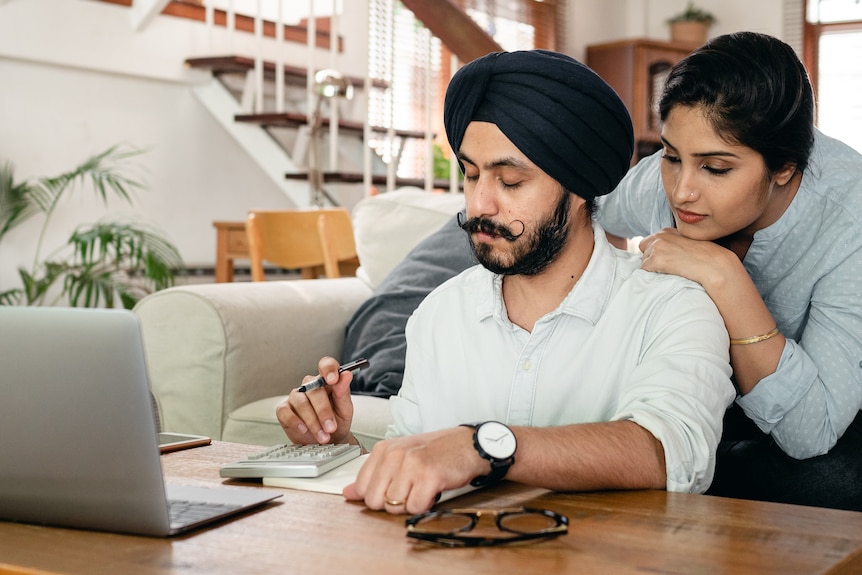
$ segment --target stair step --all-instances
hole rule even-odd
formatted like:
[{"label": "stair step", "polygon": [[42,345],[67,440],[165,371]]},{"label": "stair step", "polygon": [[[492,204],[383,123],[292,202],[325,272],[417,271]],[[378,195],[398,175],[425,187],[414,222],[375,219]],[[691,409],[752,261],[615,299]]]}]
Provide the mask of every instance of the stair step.
[{"label": "stair step", "polygon": [[[306,114],[288,112],[280,113],[244,114],[239,114],[234,117],[236,121],[257,124],[263,127],[279,127],[294,128],[309,124],[309,118]],[[339,129],[360,133],[364,131],[364,123],[349,120],[339,119]],[[395,129],[394,133],[396,137],[423,139],[426,133],[419,131]],[[370,126],[372,132],[384,134],[388,132],[388,128],[377,126]],[[322,118],[322,126],[329,126],[331,118]],[[435,134],[431,133],[432,139]]]},{"label": "stair step", "polygon": [[[325,172],[322,174],[324,183],[361,183],[365,180],[362,172]],[[424,178],[407,178],[395,177],[395,185],[400,187],[409,186],[424,188],[425,184]],[[384,174],[371,174],[371,181],[373,185],[383,186],[387,184],[387,176]],[[432,183],[433,188],[448,189],[450,184],[449,179],[435,179]],[[288,173],[284,176],[288,179],[309,179],[309,173],[295,172],[297,173]]]},{"label": "stair step", "polygon": [[[188,68],[208,69],[215,75],[235,73],[246,73],[255,68],[255,59],[247,57],[235,56],[222,56],[187,58],[184,65]],[[307,72],[306,68],[283,64],[285,84],[305,85],[307,81]],[[270,79],[275,78],[276,64],[270,61],[263,61],[263,70],[265,78]],[[352,76],[344,76],[356,88],[364,88],[364,78]],[[372,78],[371,83],[374,88],[388,89],[388,83],[382,80]]]}]

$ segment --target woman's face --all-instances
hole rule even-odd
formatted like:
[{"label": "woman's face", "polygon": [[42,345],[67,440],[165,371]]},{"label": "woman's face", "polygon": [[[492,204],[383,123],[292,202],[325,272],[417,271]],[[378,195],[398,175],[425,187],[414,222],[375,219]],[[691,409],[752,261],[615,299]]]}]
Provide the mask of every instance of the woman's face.
[{"label": "woman's face", "polygon": [[662,182],[678,228],[683,236],[700,240],[717,240],[740,232],[750,235],[776,221],[788,206],[793,194],[783,189],[795,171],[793,167],[788,167],[771,177],[761,154],[749,147],[728,143],[717,134],[700,106],[687,106],[677,105],[671,109],[663,126],[662,133],[663,151],[661,165]]}]

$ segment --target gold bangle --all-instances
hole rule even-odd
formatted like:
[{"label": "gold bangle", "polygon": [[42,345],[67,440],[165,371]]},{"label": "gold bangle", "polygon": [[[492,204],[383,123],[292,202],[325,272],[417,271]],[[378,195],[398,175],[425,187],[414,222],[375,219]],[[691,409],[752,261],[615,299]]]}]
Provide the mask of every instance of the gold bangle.
[{"label": "gold bangle", "polygon": [[736,339],[730,338],[730,345],[747,345],[756,343],[770,339],[775,336],[779,333],[779,328],[777,327],[772,330],[764,334],[740,339]]}]

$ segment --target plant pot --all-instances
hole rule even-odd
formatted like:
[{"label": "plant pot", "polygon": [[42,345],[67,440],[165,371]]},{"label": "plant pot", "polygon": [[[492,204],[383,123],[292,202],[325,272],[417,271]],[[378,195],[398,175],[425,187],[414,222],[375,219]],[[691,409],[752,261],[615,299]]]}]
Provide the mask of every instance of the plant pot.
[{"label": "plant pot", "polygon": [[709,25],[703,22],[695,21],[681,21],[670,23],[671,38],[672,42],[691,45],[695,46],[699,46],[706,42]]}]

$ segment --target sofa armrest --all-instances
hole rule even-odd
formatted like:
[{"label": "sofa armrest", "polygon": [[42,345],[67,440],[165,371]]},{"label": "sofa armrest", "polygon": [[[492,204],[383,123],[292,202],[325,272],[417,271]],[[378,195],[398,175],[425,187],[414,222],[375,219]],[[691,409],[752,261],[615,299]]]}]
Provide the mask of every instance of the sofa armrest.
[{"label": "sofa armrest", "polygon": [[164,430],[200,434],[221,439],[228,415],[234,410],[255,400],[284,394],[301,383],[302,376],[317,372],[317,360],[326,354],[339,358],[342,350],[345,326],[354,311],[373,291],[359,278],[351,278],[210,284],[176,287],[154,293],[141,300],[135,308],[141,322],[151,384]]}]

